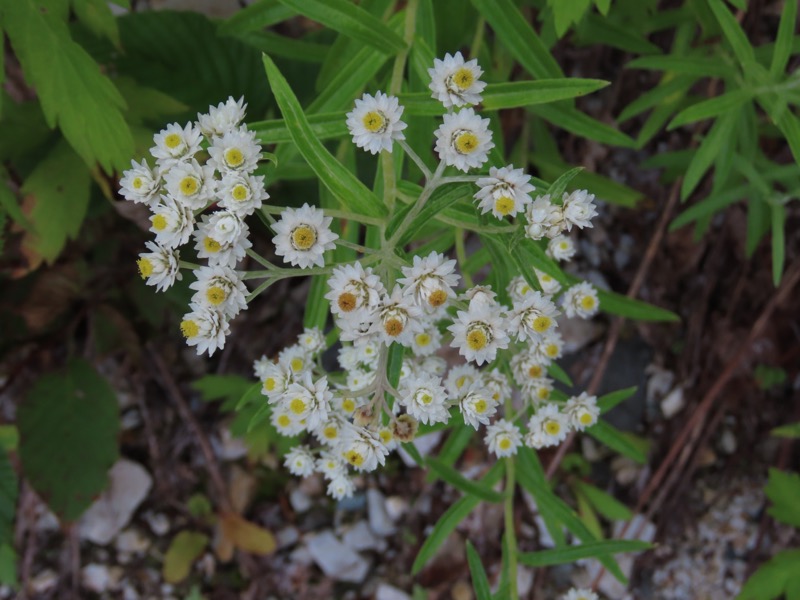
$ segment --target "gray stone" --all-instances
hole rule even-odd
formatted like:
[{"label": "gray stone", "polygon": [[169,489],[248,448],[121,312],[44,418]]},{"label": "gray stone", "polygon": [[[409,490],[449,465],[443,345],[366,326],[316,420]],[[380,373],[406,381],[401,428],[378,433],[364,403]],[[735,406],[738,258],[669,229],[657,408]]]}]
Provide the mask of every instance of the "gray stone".
[{"label": "gray stone", "polygon": [[337,580],[355,583],[360,583],[364,581],[369,570],[369,564],[367,560],[345,545],[329,530],[307,539],[307,547],[314,561],[327,576]]}]

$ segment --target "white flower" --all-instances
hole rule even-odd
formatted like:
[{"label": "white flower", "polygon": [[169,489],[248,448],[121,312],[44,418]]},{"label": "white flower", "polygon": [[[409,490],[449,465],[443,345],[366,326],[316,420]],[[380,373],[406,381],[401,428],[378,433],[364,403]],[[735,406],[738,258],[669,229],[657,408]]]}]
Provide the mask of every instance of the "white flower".
[{"label": "white flower", "polygon": [[569,417],[572,428],[581,431],[592,426],[597,422],[600,412],[596,396],[590,396],[585,391],[578,396],[571,397],[567,402],[564,409],[564,413]]},{"label": "white flower", "polygon": [[534,353],[541,364],[548,366],[555,360],[561,357],[564,343],[560,333],[556,329],[551,329],[531,344],[531,351]]},{"label": "white flower", "polygon": [[391,426],[387,425],[382,425],[375,431],[382,444],[390,451],[397,449],[398,443],[393,432]]},{"label": "white flower", "polygon": [[308,353],[313,356],[320,352],[325,346],[325,337],[321,329],[317,328],[305,328],[298,338],[298,345],[304,349]]},{"label": "white flower", "polygon": [[541,377],[528,380],[522,387],[522,391],[524,395],[528,396],[534,405],[538,405],[545,401],[549,400],[553,389],[553,380],[547,377]]},{"label": "white flower", "polygon": [[584,589],[573,588],[566,594],[562,598],[562,600],[598,600],[598,595],[590,590]]},{"label": "white flower", "polygon": [[491,417],[495,414],[497,403],[492,397],[492,392],[479,381],[471,385],[464,397],[460,399],[459,406],[465,422],[477,430],[481,424],[488,425]]},{"label": "white flower", "polygon": [[354,109],[348,113],[346,123],[356,145],[375,155],[382,150],[392,151],[393,140],[404,140],[405,136],[402,132],[408,125],[400,120],[404,109],[400,106],[396,97],[377,92],[375,96],[364,93],[361,99],[356,99]]},{"label": "white flower", "polygon": [[222,136],[226,133],[238,127],[245,116],[247,105],[242,97],[237,101],[230,96],[225,103],[219,103],[216,107],[210,106],[207,114],[198,113],[198,120],[197,125],[203,134],[208,137]]},{"label": "white flower", "polygon": [[210,265],[219,265],[234,268],[239,261],[245,256],[246,250],[253,245],[248,239],[249,229],[246,223],[237,214],[223,210],[202,217],[202,222],[194,234],[196,242],[195,247],[198,253],[198,257],[208,259]]},{"label": "white flower", "polygon": [[376,332],[376,328],[378,320],[378,309],[366,309],[366,308],[352,314],[350,317],[339,319],[336,324],[341,328],[340,337],[340,341],[351,341],[357,346],[369,345],[382,342],[380,332]]},{"label": "white flower", "polygon": [[200,148],[202,136],[201,131],[190,123],[183,127],[177,123],[172,123],[153,137],[155,145],[150,151],[151,155],[157,159],[157,163],[161,168],[162,172],[185,160],[189,160]]},{"label": "white flower", "polygon": [[365,428],[354,429],[352,435],[342,441],[341,452],[343,457],[355,470],[369,472],[375,470],[379,464],[384,466],[388,450],[381,441],[377,433]]},{"label": "white flower", "polygon": [[363,317],[362,309],[375,309],[379,307],[381,298],[385,293],[385,289],[380,279],[369,267],[365,269],[359,262],[335,267],[327,283],[331,290],[324,296],[330,302],[331,312],[338,317],[350,317],[356,315]]},{"label": "white flower", "polygon": [[475,182],[481,189],[473,196],[479,202],[478,206],[483,214],[491,211],[496,218],[501,219],[509,215],[513,217],[526,208],[532,201],[529,194],[536,188],[529,183],[531,176],[524,173],[523,169],[513,169],[513,164],[503,168],[490,167],[490,177],[480,178]]},{"label": "white flower", "polygon": [[345,474],[341,474],[331,480],[327,488],[327,494],[337,500],[341,500],[348,497],[352,496],[355,490],[355,483]]},{"label": "white flower", "polygon": [[132,160],[131,165],[132,168],[123,172],[123,176],[120,180],[120,191],[124,198],[129,201],[151,205],[157,201],[161,187],[160,184],[160,176],[157,169],[151,170],[144,158],[140,164]]},{"label": "white flower", "polygon": [[577,316],[584,319],[590,318],[598,312],[599,308],[599,300],[597,291],[592,285],[587,282],[583,282],[569,288],[564,294],[562,300],[562,305],[567,316],[571,318]]},{"label": "white flower", "polygon": [[331,217],[326,217],[322,210],[304,204],[301,208],[297,209],[288,208],[281,213],[281,219],[272,227],[277,234],[272,240],[276,247],[276,254],[284,257],[284,261],[301,268],[308,268],[314,265],[324,267],[324,252],[335,247],[335,241],[339,236],[330,230]]},{"label": "white flower", "polygon": [[186,243],[192,235],[195,223],[194,214],[190,207],[182,205],[170,196],[162,196],[160,202],[152,208],[153,214],[150,218],[151,224],[150,231],[154,233],[157,243],[168,248],[175,248]]},{"label": "white flower", "polygon": [[339,443],[348,436],[351,435],[350,431],[355,427],[339,413],[331,412],[327,421],[319,425],[313,432],[318,441],[323,444],[334,445]]},{"label": "white flower", "polygon": [[515,333],[519,342],[527,339],[536,340],[557,324],[555,318],[559,313],[554,303],[540,292],[536,291],[525,297],[522,302],[515,302],[512,309],[509,313],[509,329]]},{"label": "white flower", "polygon": [[347,376],[345,386],[349,391],[354,392],[366,387],[372,383],[375,377],[374,373],[359,369],[354,369],[347,372]]},{"label": "white flower", "polygon": [[179,267],[180,253],[175,249],[170,249],[152,242],[146,242],[146,247],[150,252],[140,254],[137,264],[141,277],[146,280],[147,285],[156,286],[156,291],[164,291],[173,285],[175,281],[183,279]]},{"label": "white flower", "polygon": [[495,360],[498,349],[508,348],[509,338],[505,330],[507,326],[505,319],[497,312],[486,306],[479,305],[475,308],[471,307],[468,311],[458,311],[452,325],[447,328],[453,335],[451,347],[458,348],[460,354],[470,361],[475,361],[478,365]]},{"label": "white flower", "polygon": [[293,448],[285,455],[284,465],[290,472],[293,475],[301,477],[307,477],[314,473],[315,459],[309,447],[305,445],[301,445]]},{"label": "white flower", "polygon": [[313,361],[308,352],[300,345],[299,344],[283,348],[278,356],[278,364],[291,372],[294,376],[302,374],[313,368]]},{"label": "white flower", "polygon": [[526,235],[533,240],[539,240],[545,237],[553,238],[559,235],[565,229],[565,224],[562,207],[551,203],[549,195],[544,195],[536,198],[526,209],[526,214],[527,224],[525,228]]},{"label": "white flower", "polygon": [[489,128],[490,119],[481,119],[470,107],[457,113],[444,114],[443,122],[435,132],[436,140],[435,148],[440,158],[446,165],[453,166],[460,170],[465,172],[472,168],[480,167],[488,158],[488,153],[494,146]]},{"label": "white flower", "polygon": [[532,351],[528,353],[521,353],[514,355],[511,359],[510,364],[515,381],[519,386],[523,386],[539,378],[543,377],[547,374],[546,365],[542,363],[536,352]]},{"label": "white flower", "polygon": [[404,346],[410,346],[414,335],[422,330],[422,322],[420,318],[422,313],[422,309],[415,305],[409,297],[403,295],[402,289],[396,285],[389,297],[385,299],[378,313],[378,317],[373,326],[372,332],[378,334],[383,342],[388,345],[395,341]]},{"label": "white flower", "polygon": [[256,140],[256,132],[248,130],[246,126],[242,126],[236,129],[227,132],[220,137],[213,138],[212,143],[208,150],[210,157],[207,164],[211,166],[224,175],[230,172],[251,172],[255,170],[261,157],[261,147]]},{"label": "white flower", "polygon": [[448,52],[443,60],[434,59],[434,67],[427,70],[432,79],[429,87],[433,92],[432,97],[441,102],[447,108],[469,104],[477,104],[481,102],[482,98],[480,94],[487,84],[479,79],[483,72],[475,59],[465,62],[461,52],[457,52],[453,57]]},{"label": "white flower", "polygon": [[566,438],[569,428],[567,417],[561,413],[557,404],[551,403],[539,407],[528,423],[528,434],[525,441],[527,445],[537,449],[555,445],[561,442]]},{"label": "white flower", "polygon": [[267,395],[270,403],[274,404],[278,402],[289,385],[293,380],[293,374],[291,370],[282,365],[277,364],[271,361],[265,361],[260,364],[257,375],[262,382],[262,394]]},{"label": "white flower", "polygon": [[446,390],[441,384],[440,378],[426,373],[413,378],[406,379],[400,386],[398,402],[405,407],[408,414],[425,424],[440,422],[446,423],[449,419],[450,415],[446,404],[448,399]]},{"label": "white flower", "polygon": [[518,448],[522,442],[522,436],[520,431],[517,426],[510,422],[503,419],[501,419],[492,424],[487,426],[486,430],[485,441],[490,451],[494,453],[497,457],[508,457],[516,454]]},{"label": "white flower", "polygon": [[207,165],[201,167],[195,158],[176,165],[164,175],[167,192],[178,201],[194,210],[204,209],[213,199],[216,187],[216,182],[213,176],[213,168]]},{"label": "white flower", "polygon": [[451,368],[445,381],[445,386],[451,398],[456,399],[461,398],[474,383],[480,381],[481,377],[481,373],[477,368],[470,364],[465,364]]},{"label": "white flower", "polygon": [[217,266],[201,267],[194,272],[197,280],[188,287],[197,291],[192,298],[192,302],[221,312],[226,318],[231,319],[247,307],[245,296],[247,290],[237,273],[228,267]]},{"label": "white flower", "polygon": [[351,416],[357,408],[364,405],[365,401],[361,398],[355,398],[349,395],[335,395],[332,402],[333,408],[338,411],[347,416]]},{"label": "white flower", "polygon": [[269,194],[265,191],[264,182],[264,176],[253,176],[246,173],[228,172],[217,185],[217,196],[221,207],[242,216],[250,215],[257,209],[261,208],[263,202],[269,198]]},{"label": "white flower", "polygon": [[219,312],[198,304],[190,303],[191,312],[185,315],[179,327],[189,346],[196,346],[198,356],[207,351],[210,357],[216,350],[224,347],[226,337],[230,331],[228,320]]},{"label": "white flower", "polygon": [[567,231],[571,230],[572,224],[582,229],[583,227],[592,227],[591,219],[598,214],[593,203],[594,198],[594,194],[589,194],[587,190],[577,190],[569,194],[563,194],[563,212]]},{"label": "white flower", "polygon": [[560,261],[564,260],[568,261],[572,259],[576,251],[574,244],[569,237],[563,235],[559,235],[549,240],[546,254],[555,260]]},{"label": "white flower", "polygon": [[278,406],[271,414],[271,423],[280,434],[287,437],[296,436],[305,430],[304,423],[288,411]]},{"label": "white flower", "polygon": [[522,275],[518,275],[511,279],[507,287],[507,291],[510,297],[513,302],[522,302],[528,294],[532,294],[535,290]]},{"label": "white flower", "polygon": [[328,419],[328,414],[330,410],[330,401],[332,394],[328,389],[327,377],[324,376],[312,383],[311,372],[304,372],[300,381],[289,384],[283,395],[282,402],[288,412],[296,419],[303,421],[306,429],[313,430]]},{"label": "white flower", "polygon": [[456,260],[446,260],[445,256],[434,251],[425,257],[413,256],[413,266],[401,268],[404,277],[397,280],[398,283],[404,286],[404,294],[412,297],[417,305],[424,307],[429,311],[444,306],[449,298],[454,298],[456,295],[453,288],[458,285],[460,276],[455,273]]},{"label": "white flower", "polygon": [[511,387],[507,376],[496,368],[489,371],[482,372],[481,377],[482,383],[491,392],[493,401],[500,403],[511,396]]},{"label": "white flower", "polygon": [[414,335],[411,341],[411,347],[412,351],[415,356],[429,356],[435,353],[441,347],[442,339],[442,335],[439,330],[434,324],[430,323],[425,325],[422,331]]},{"label": "white flower", "polygon": [[535,269],[535,273],[542,288],[543,293],[551,296],[559,292],[561,288],[561,284],[555,278],[548,274]]},{"label": "white flower", "polygon": [[327,480],[333,480],[339,477],[346,476],[347,472],[345,463],[337,454],[331,451],[322,451],[315,465],[317,472],[321,473]]}]

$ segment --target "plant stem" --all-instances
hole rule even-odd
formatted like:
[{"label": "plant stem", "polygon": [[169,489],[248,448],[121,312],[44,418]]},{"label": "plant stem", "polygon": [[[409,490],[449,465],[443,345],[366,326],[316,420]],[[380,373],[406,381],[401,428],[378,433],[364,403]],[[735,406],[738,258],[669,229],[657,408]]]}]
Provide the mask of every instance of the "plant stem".
[{"label": "plant stem", "polygon": [[469,273],[465,270],[464,266],[467,260],[464,241],[465,233],[462,228],[457,228],[455,232],[455,246],[458,262],[461,268],[461,273],[464,280],[464,283],[467,288],[473,288],[474,283]]},{"label": "plant stem", "polygon": [[441,179],[439,185],[443,185],[453,183],[459,183],[463,182],[472,183],[476,182],[481,176],[455,176],[453,177],[447,177]]},{"label": "plant stem", "polygon": [[179,260],[179,267],[185,269],[189,269],[196,270],[202,267],[201,266],[201,265],[181,260],[180,262]]},{"label": "plant stem", "polygon": [[485,19],[482,15],[478,20],[474,36],[470,48],[470,58],[477,58],[481,48],[484,36],[485,24],[486,23]]},{"label": "plant stem", "polygon": [[504,511],[504,523],[505,531],[506,551],[508,559],[509,575],[509,598],[512,600],[519,600],[517,581],[517,544],[515,531],[514,512],[515,468],[514,456],[505,458],[506,464],[506,473]]},{"label": "plant stem", "polygon": [[339,238],[335,242],[337,245],[352,249],[358,252],[365,254],[373,254],[379,252],[379,250],[374,249]]},{"label": "plant stem", "polygon": [[252,258],[261,265],[270,270],[277,268],[276,266],[256,252],[251,248],[246,249],[246,254]]},{"label": "plant stem", "polygon": [[407,214],[394,234],[388,241],[385,247],[393,249],[396,247],[398,242],[411,224],[435,189],[439,186],[441,175],[445,167],[445,163],[441,161],[433,175],[427,182],[415,204]]},{"label": "plant stem", "polygon": [[276,279],[268,278],[263,282],[250,293],[246,298],[246,303],[250,304],[249,303],[261,293],[267,289],[271,285],[276,281]]},{"label": "plant stem", "polygon": [[431,179],[432,175],[430,170],[415,151],[403,140],[399,140],[397,143],[403,148],[406,153],[414,162],[417,166],[422,172],[427,182]]}]

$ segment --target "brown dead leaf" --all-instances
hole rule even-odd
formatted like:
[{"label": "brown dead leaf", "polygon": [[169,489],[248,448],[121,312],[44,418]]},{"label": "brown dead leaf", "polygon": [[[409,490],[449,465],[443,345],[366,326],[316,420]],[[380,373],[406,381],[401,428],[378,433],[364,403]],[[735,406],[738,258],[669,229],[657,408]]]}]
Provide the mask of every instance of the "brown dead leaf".
[{"label": "brown dead leaf", "polygon": [[271,532],[231,512],[219,514],[219,520],[222,536],[228,539],[239,549],[250,553],[262,555],[268,554],[274,551],[276,547],[276,540]]}]

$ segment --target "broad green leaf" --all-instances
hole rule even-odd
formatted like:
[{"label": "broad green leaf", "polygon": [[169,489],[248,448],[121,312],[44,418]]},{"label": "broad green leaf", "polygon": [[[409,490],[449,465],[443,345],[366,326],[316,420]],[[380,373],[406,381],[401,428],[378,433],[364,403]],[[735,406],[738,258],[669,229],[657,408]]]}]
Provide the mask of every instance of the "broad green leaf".
[{"label": "broad green leaf", "polygon": [[519,560],[522,564],[533,567],[537,567],[571,563],[579,560],[622,553],[638,552],[652,548],[652,544],[639,540],[601,540],[585,542],[580,545],[563,548],[557,548],[527,553],[520,553]]},{"label": "broad green leaf", "polygon": [[580,481],[576,481],[575,484],[592,504],[596,510],[606,518],[611,521],[620,520],[628,520],[632,518],[633,514],[630,509],[606,492],[590,484]]},{"label": "broad green leaf", "polygon": [[640,464],[644,464],[646,460],[645,454],[621,432],[616,428],[601,419],[593,426],[587,429],[586,432],[598,441],[619,453],[631,459]]},{"label": "broad green leaf", "polygon": [[186,530],[177,534],[170,544],[164,557],[164,562],[162,568],[162,574],[166,582],[172,584],[180,583],[188,576],[192,565],[202,554],[209,541],[208,535],[198,532]]},{"label": "broad green leaf", "polygon": [[791,438],[800,438],[800,422],[790,424],[781,426],[776,428],[771,431],[771,435],[778,437]]},{"label": "broad green leaf", "polygon": [[293,17],[297,14],[293,9],[282,4],[277,0],[259,0],[238,11],[225,21],[220,22],[218,30],[221,34],[230,35],[260,30]]},{"label": "broad green leaf", "polygon": [[293,140],[298,149],[322,182],[345,207],[365,215],[378,216],[385,214],[386,209],[379,199],[349,170],[332,156],[320,141],[316,139],[297,99],[283,76],[270,58],[264,54],[263,61],[270,84]]},{"label": "broad green leaf", "polygon": [[0,583],[13,587],[18,587],[17,570],[17,557],[12,544],[0,544]]},{"label": "broad green leaf", "polygon": [[62,369],[44,375],[36,382],[19,408],[18,419],[20,434],[19,453],[24,473],[34,489],[63,522],[74,522],[108,484],[107,472],[118,458],[119,409],[113,390],[88,362],[74,358]]},{"label": "broad green leaf", "polygon": [[738,108],[751,98],[751,94],[746,89],[737,89],[719,96],[699,102],[683,110],[675,116],[669,124],[667,129],[671,130],[677,127],[698,121],[707,119],[717,117],[721,114]]},{"label": "broad green leaf", "polygon": [[480,557],[471,542],[467,539],[466,546],[466,550],[468,563],[475,593],[476,600],[492,600],[491,591],[487,575],[482,564]]},{"label": "broad green leaf", "polygon": [[781,522],[796,527],[800,527],[800,508],[797,501],[800,496],[800,474],[791,472],[782,471],[775,468],[770,468],[768,482],[764,489],[764,493],[770,500],[772,504],[767,511],[772,517]]},{"label": "broad green leaf", "polygon": [[[784,597],[784,593],[790,589],[796,591],[800,583],[800,549],[782,551],[760,566],[744,585],[736,599],[741,600],[770,600]],[[787,597],[787,600],[796,600],[796,598]]]},{"label": "broad green leaf", "polygon": [[23,184],[21,191],[28,207],[28,220],[33,224],[34,230],[26,235],[23,242],[25,246],[49,263],[53,262],[61,252],[68,239],[76,238],[83,223],[89,202],[91,180],[89,174],[80,158],[62,139],[30,174]]},{"label": "broad green leaf", "polygon": [[785,209],[783,204],[774,204],[770,206],[772,218],[771,220],[772,240],[772,266],[773,282],[776,287],[780,284],[785,262],[785,232],[784,232],[786,217]]},{"label": "broad green leaf", "polygon": [[472,3],[494,30],[497,40],[508,49],[512,56],[533,76],[538,79],[561,78],[563,74],[559,66],[528,21],[523,15],[512,0],[472,0]]},{"label": "broad green leaf", "polygon": [[102,0],[70,0],[76,16],[91,32],[98,36],[108,38],[115,46],[120,47],[120,38],[116,20],[107,1]]},{"label": "broad green leaf", "polygon": [[608,144],[624,147],[632,147],[636,145],[635,141],[625,134],[618,130],[594,119],[574,108],[558,104],[552,105],[537,105],[529,108],[530,111],[560,128],[580,136]]},{"label": "broad green leaf", "polygon": [[731,136],[737,126],[738,120],[738,111],[729,111],[716,120],[698,148],[686,173],[681,188],[681,198],[685,200],[692,193],[719,153],[725,151]]},{"label": "broad green leaf", "polygon": [[[447,510],[437,522],[432,531],[425,540],[416,557],[412,566],[412,575],[416,575],[434,555],[445,540],[455,529],[480,502],[479,498],[468,494],[456,502]],[[484,486],[491,487],[499,481],[503,474],[503,462],[497,462],[480,481]]]},{"label": "broad green leaf", "polygon": [[721,0],[707,0],[709,6],[713,12],[722,29],[724,35],[742,65],[755,62],[755,57],[753,49],[748,40],[743,30],[730,11]]},{"label": "broad green leaf", "polygon": [[[471,202],[474,192],[473,187],[468,185],[456,185],[445,188],[441,188],[434,193],[420,212],[414,219],[403,236],[400,241],[400,245],[405,245],[412,241],[417,232],[426,224],[430,222],[434,217],[444,211],[449,207],[460,201],[465,200]],[[391,235],[391,232],[401,223],[393,219],[387,228],[387,235]]]},{"label": "broad green leaf", "polygon": [[368,12],[348,0],[280,0],[284,5],[312,20],[316,21],[334,30],[389,54],[394,54],[406,48],[402,37]]},{"label": "broad green leaf", "polygon": [[637,390],[636,386],[631,387],[615,391],[604,395],[598,398],[597,402],[602,414],[606,413],[622,402],[633,396]]},{"label": "broad green leaf", "polygon": [[665,309],[657,307],[642,301],[630,298],[616,293],[598,289],[597,291],[600,302],[600,309],[605,312],[637,320],[675,322],[681,319],[674,313]]},{"label": "broad green leaf", "polygon": [[793,39],[797,28],[797,22],[798,0],[784,0],[783,10],[781,16],[773,54],[770,66],[770,73],[774,79],[778,79],[783,74],[785,70],[792,52]]},{"label": "broad green leaf", "polygon": [[504,498],[503,494],[494,490],[489,486],[480,483],[466,478],[453,468],[434,457],[429,457],[426,462],[442,479],[469,496],[473,496],[488,502],[501,502]]},{"label": "broad green leaf", "polygon": [[89,167],[98,162],[107,173],[129,166],[133,150],[133,138],[121,112],[126,108],[124,100],[115,87],[85,50],[71,39],[67,26],[53,13],[41,10],[32,0],[16,0],[4,4],[3,13],[6,32],[22,65],[27,80],[36,90],[49,127],[58,126],[70,144]]}]

